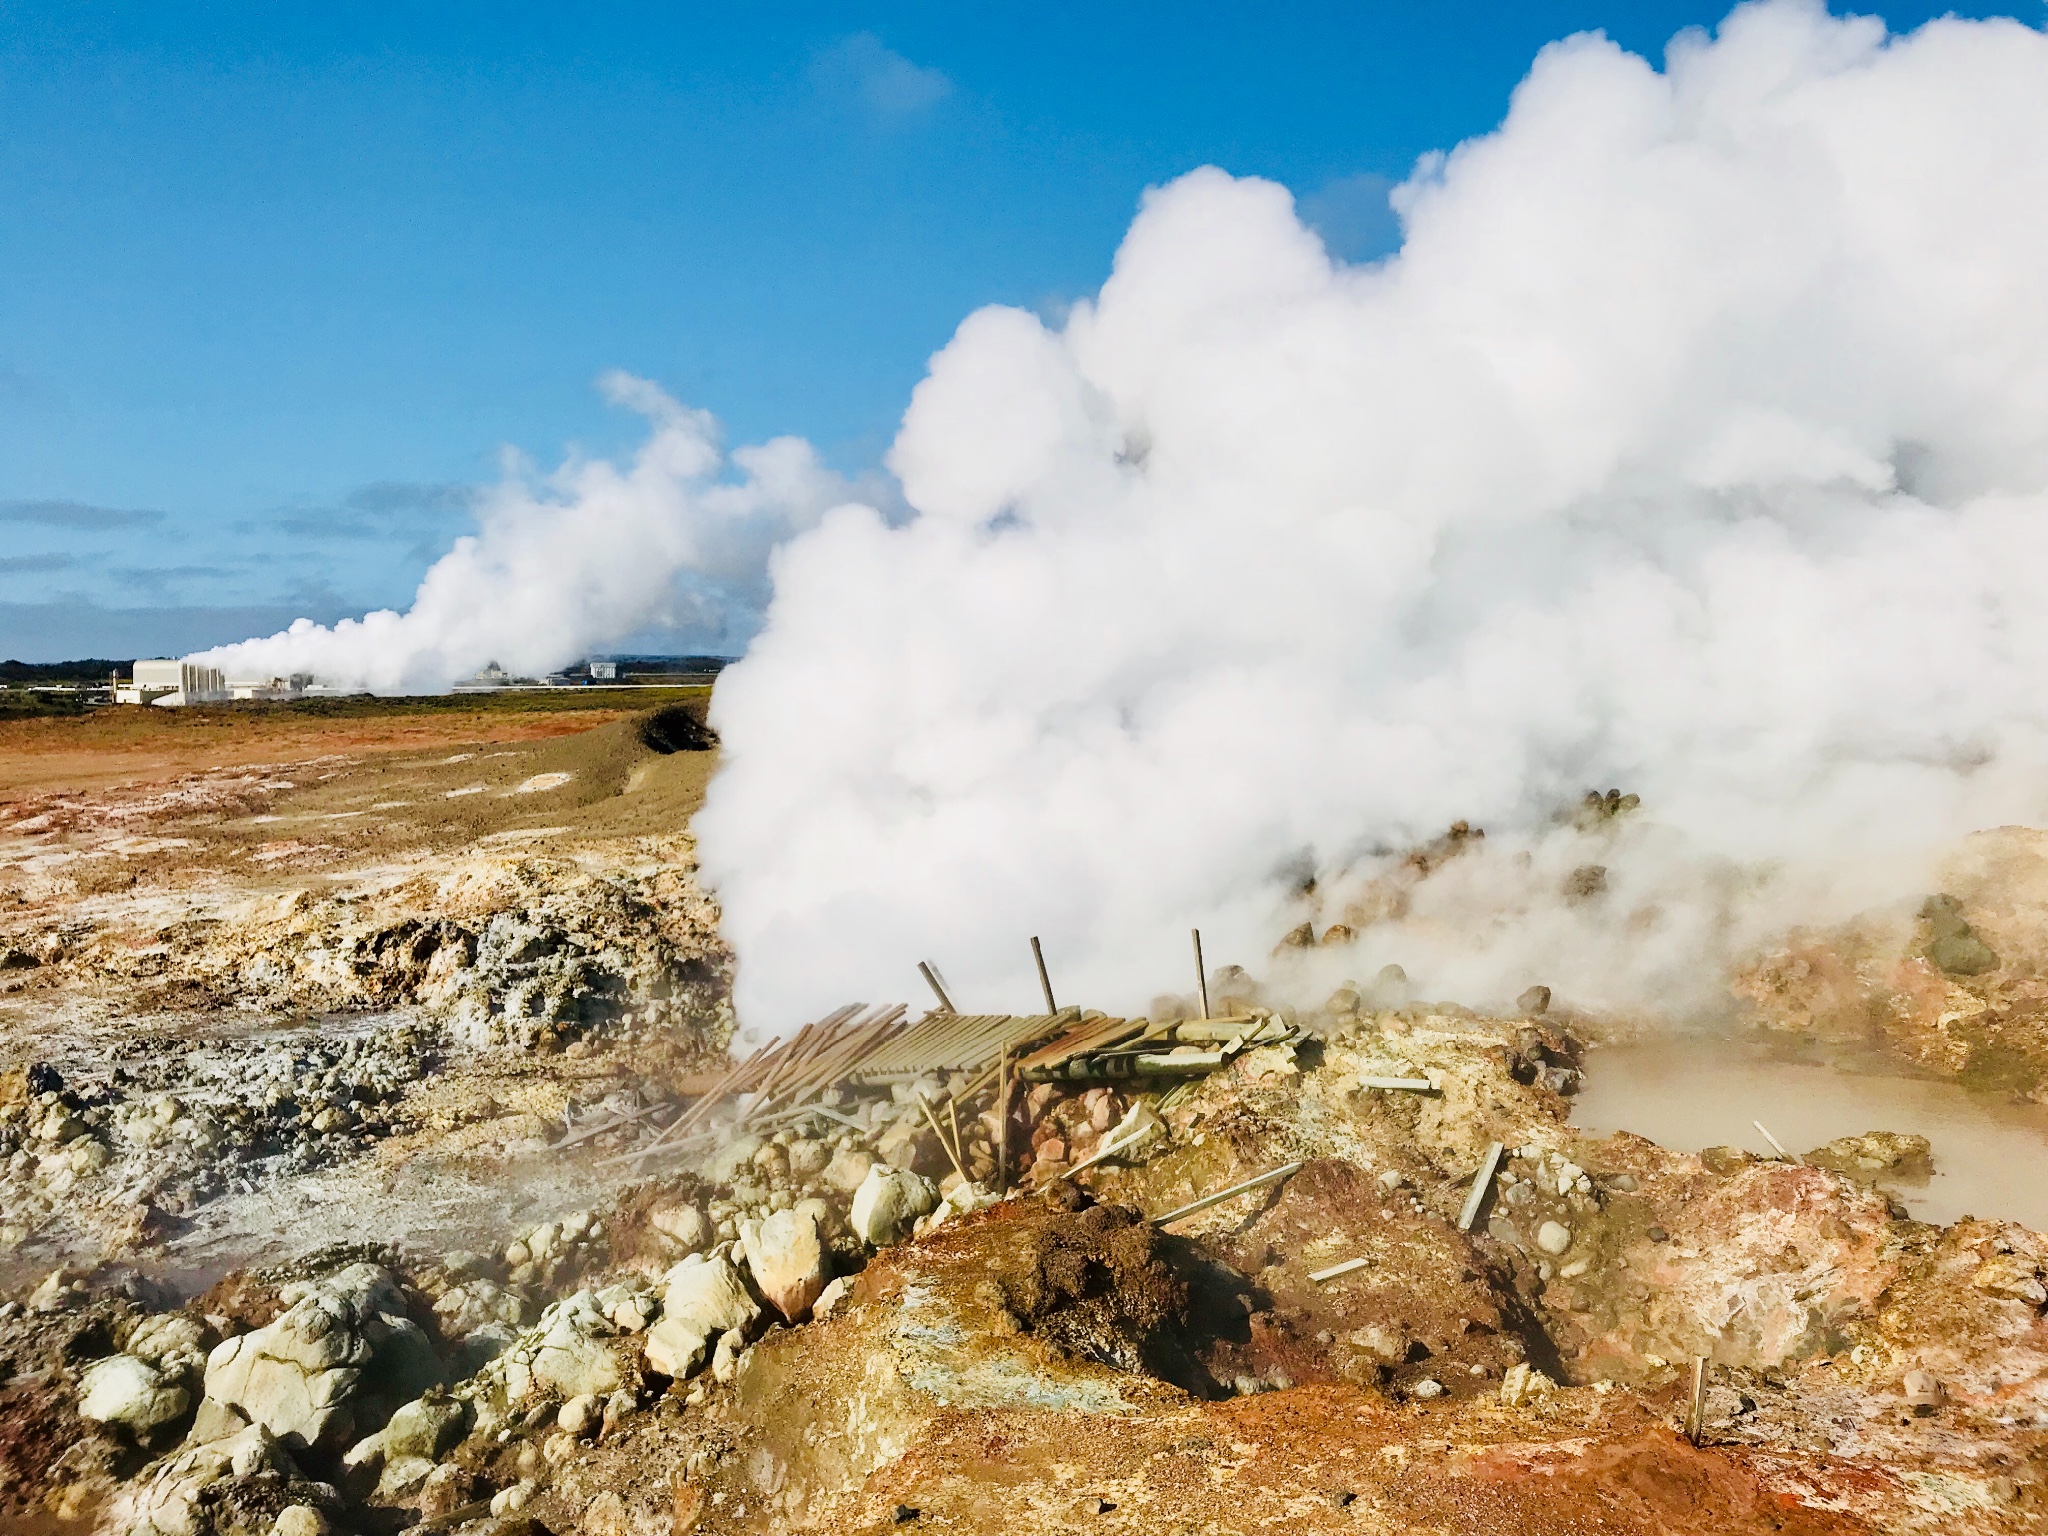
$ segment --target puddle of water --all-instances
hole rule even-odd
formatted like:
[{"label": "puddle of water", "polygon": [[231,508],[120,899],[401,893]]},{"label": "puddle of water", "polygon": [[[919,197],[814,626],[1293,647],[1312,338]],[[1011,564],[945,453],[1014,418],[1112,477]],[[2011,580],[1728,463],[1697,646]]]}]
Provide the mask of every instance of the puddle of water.
[{"label": "puddle of water", "polygon": [[1934,1174],[1923,1183],[1892,1181],[1887,1185],[1919,1220],[1946,1225],[1964,1215],[2020,1221],[2034,1230],[2048,1231],[2048,1110],[1972,1093],[1949,1083],[1902,1075],[1892,1066],[1856,1057],[1822,1059],[1793,1057],[1746,1041],[1680,1040],[1601,1047],[1589,1052],[1581,1091],[1573,1103],[1573,1123],[1599,1134],[1626,1129],[1675,1150],[1696,1152],[1709,1145],[1730,1145],[1771,1157],[1773,1151],[1751,1122],[1760,1120],[1795,1156],[1837,1137],[1876,1130],[1920,1134],[1932,1143]]}]

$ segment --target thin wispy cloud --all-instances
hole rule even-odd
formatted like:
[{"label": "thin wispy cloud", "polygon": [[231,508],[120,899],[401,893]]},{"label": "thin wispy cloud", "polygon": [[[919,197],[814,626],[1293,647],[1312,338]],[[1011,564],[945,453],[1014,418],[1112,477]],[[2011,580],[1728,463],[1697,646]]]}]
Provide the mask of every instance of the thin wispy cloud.
[{"label": "thin wispy cloud", "polygon": [[243,522],[247,531],[271,531],[308,539],[351,540],[383,540],[424,527],[436,537],[449,517],[469,513],[477,498],[477,488],[463,483],[382,481],[363,486],[333,505],[293,505]]},{"label": "thin wispy cloud", "polygon": [[886,46],[874,32],[859,32],[841,40],[819,55],[811,72],[820,89],[832,94],[850,93],[877,118],[899,121],[922,115],[953,94],[954,85],[950,77],[937,68],[921,66]]},{"label": "thin wispy cloud", "polygon": [[0,557],[0,574],[23,574],[54,571],[71,567],[78,563],[76,557],[68,554],[51,553],[33,555]]},{"label": "thin wispy cloud", "polygon": [[0,523],[43,526],[84,530],[105,530],[146,526],[162,521],[166,514],[158,510],[108,508],[69,500],[49,499],[0,500]]}]

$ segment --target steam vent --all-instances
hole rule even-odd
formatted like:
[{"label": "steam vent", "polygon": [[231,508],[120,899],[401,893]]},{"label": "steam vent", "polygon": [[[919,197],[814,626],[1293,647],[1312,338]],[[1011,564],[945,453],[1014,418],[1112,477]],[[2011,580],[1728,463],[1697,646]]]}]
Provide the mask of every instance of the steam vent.
[{"label": "steam vent", "polygon": [[2044,1536],[2048,1522],[2048,10],[2013,4],[1562,6],[121,6],[14,0],[0,11],[0,1536]]}]

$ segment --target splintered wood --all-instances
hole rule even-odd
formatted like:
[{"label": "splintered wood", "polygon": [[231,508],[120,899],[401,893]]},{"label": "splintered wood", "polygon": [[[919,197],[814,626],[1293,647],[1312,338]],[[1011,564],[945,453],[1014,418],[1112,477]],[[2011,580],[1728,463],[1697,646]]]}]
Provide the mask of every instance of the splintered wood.
[{"label": "splintered wood", "polygon": [[[1169,1022],[1116,1018],[1071,1007],[1039,1015],[963,1015],[942,1006],[910,1021],[907,1006],[850,1004],[756,1050],[714,1081],[643,1146],[604,1160],[604,1164],[641,1163],[811,1113],[847,1120],[832,1107],[837,1092],[884,1089],[933,1077],[954,1079],[955,1087],[937,1106],[957,1126],[960,1105],[994,1086],[994,1100],[1006,1105],[1018,1082],[1092,1083],[1130,1079],[1188,1079],[1214,1071],[1247,1049],[1294,1039],[1295,1027],[1265,1015]],[[635,1110],[580,1128],[559,1145],[570,1145],[613,1131],[658,1125],[663,1107]],[[933,1130],[957,1161],[957,1145],[934,1118]],[[730,1105],[734,1115],[713,1125],[721,1107]]]}]

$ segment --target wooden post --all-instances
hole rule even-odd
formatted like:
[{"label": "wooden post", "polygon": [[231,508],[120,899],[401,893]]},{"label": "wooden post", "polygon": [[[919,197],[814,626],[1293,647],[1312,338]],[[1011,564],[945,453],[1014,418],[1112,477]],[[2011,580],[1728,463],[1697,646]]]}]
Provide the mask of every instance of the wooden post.
[{"label": "wooden post", "polygon": [[1305,1164],[1295,1161],[1149,1219],[1154,1225],[1163,1226],[1242,1194],[1290,1176],[1301,1169]]},{"label": "wooden post", "polygon": [[943,987],[932,965],[926,961],[920,961],[918,968],[937,998],[942,1008],[948,1013],[957,1015],[958,1011]]},{"label": "wooden post", "polygon": [[1037,936],[1033,936],[1030,941],[1048,1015],[1056,1015],[1059,1011],[1055,1001],[1042,951],[1040,940]]},{"label": "wooden post", "polygon": [[1752,1123],[1777,1152],[1782,1160],[1790,1164],[1799,1165],[1801,1160],[1790,1153],[1763,1124],[1760,1120],[1753,1119]]},{"label": "wooden post", "polygon": [[1696,1448],[1700,1444],[1704,1430],[1704,1416],[1706,1396],[1708,1359],[1705,1355],[1694,1356],[1691,1392],[1687,1418],[1687,1437]]},{"label": "wooden post", "polygon": [[1194,956],[1197,972],[1198,988],[1203,1020],[1207,1020],[1212,1016],[1207,986],[1202,944],[1199,928],[1194,928],[1192,932]]},{"label": "wooden post", "polygon": [[998,1066],[997,1113],[997,1182],[999,1195],[1006,1197],[1009,1191],[1008,1138],[1010,1107],[1009,1051],[1006,1040],[1001,1049]]},{"label": "wooden post", "polygon": [[949,1143],[932,1110],[930,1103],[920,1091],[917,1097],[926,1119],[947,1156],[964,1183],[970,1182],[960,1160]]},{"label": "wooden post", "polygon": [[1504,1149],[1500,1142],[1491,1142],[1485,1151],[1456,1224],[1458,1231],[1469,1232],[1478,1215],[1498,1168]]}]

